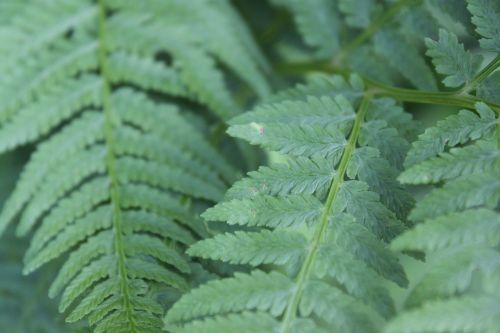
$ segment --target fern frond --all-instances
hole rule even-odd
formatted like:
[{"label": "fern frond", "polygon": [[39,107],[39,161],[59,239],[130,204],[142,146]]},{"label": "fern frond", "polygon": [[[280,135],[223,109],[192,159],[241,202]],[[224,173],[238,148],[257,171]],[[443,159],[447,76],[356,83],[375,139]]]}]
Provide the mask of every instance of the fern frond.
[{"label": "fern frond", "polygon": [[500,300],[497,288],[500,268],[499,235],[500,215],[496,210],[500,201],[498,132],[494,131],[498,125],[495,115],[485,104],[477,103],[476,110],[480,117],[468,110],[463,110],[438,123],[436,127],[426,130],[413,145],[408,155],[409,167],[399,178],[402,182],[414,184],[441,184],[417,202],[409,217],[420,224],[394,239],[391,244],[392,248],[400,251],[423,252],[427,258],[419,279],[414,283],[405,300],[403,311],[387,325],[385,332],[453,332],[457,331],[492,332],[498,330],[498,311]]},{"label": "fern frond", "polygon": [[[68,312],[68,320],[72,322],[87,318],[95,332],[160,332],[162,325],[160,316],[165,310],[157,294],[167,293],[172,301],[199,282],[192,271],[193,263],[183,253],[186,247],[209,232],[194,212],[223,198],[227,183],[238,177],[234,167],[212,146],[190,118],[197,109],[208,108],[215,115],[226,117],[239,111],[222,68],[229,70],[233,81],[248,86],[260,97],[268,96],[270,90],[264,74],[268,67],[246,28],[228,2],[150,1],[144,4],[128,0],[41,0],[22,2],[11,19],[0,21],[0,39],[2,45],[0,91],[0,153],[28,144],[34,144],[35,149],[16,187],[0,215],[0,233],[19,215],[17,233],[23,236],[33,232],[31,243],[25,257],[24,273],[28,274],[56,259],[66,256],[66,260],[49,291],[51,298],[61,295],[60,310]],[[212,121],[210,116],[199,116],[201,122]]]},{"label": "fern frond", "polygon": [[[194,327],[201,331],[209,330],[218,321],[239,319],[243,322],[248,311],[267,312],[272,316],[275,329],[287,333],[298,327],[304,327],[305,331],[375,332],[394,311],[394,305],[383,283],[388,280],[403,286],[408,282],[396,256],[384,244],[406,228],[386,203],[395,200],[382,187],[386,180],[395,185],[396,173],[375,147],[367,147],[370,143],[359,139],[363,125],[370,123],[364,116],[372,110],[372,101],[363,98],[359,111],[355,113],[349,100],[340,96],[329,97],[316,89],[314,95],[303,101],[298,91],[288,91],[286,95],[298,97],[259,107],[233,120],[228,133],[281,153],[287,164],[276,164],[248,173],[248,177],[238,182],[227,192],[225,201],[206,211],[203,216],[206,220],[253,227],[221,234],[194,244],[188,251],[192,256],[254,266],[250,273],[238,273],[233,277],[208,283],[181,298],[168,313],[165,319],[166,326],[174,332],[181,332]],[[348,115],[346,120],[304,126],[319,110],[326,115]],[[328,84],[339,89],[346,82],[334,77]],[[324,143],[340,148],[339,154],[332,154],[330,149],[325,149]],[[380,159],[369,173],[365,168],[373,158]],[[396,130],[392,130],[387,140],[395,137],[401,142]],[[298,149],[312,158],[297,157]],[[315,83],[311,86],[300,86],[299,91],[313,89]],[[396,144],[394,150],[405,149],[405,145]],[[271,272],[263,273],[260,267],[267,267]],[[234,285],[239,287],[233,292],[227,289]],[[384,138],[380,138],[380,146],[391,145],[383,142]],[[354,105],[359,105],[361,99],[353,99]],[[307,134],[307,148],[302,144]]]},{"label": "fern frond", "polygon": [[482,47],[488,50],[499,52],[500,48],[500,5],[495,0],[468,0],[468,9],[472,15],[472,22],[476,27],[477,32],[485,38],[479,40]]}]

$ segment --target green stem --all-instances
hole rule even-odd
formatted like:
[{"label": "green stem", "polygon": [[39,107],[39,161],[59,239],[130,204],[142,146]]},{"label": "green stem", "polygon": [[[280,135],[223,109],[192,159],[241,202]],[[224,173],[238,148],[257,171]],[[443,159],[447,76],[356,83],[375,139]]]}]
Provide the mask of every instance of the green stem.
[{"label": "green stem", "polygon": [[102,95],[102,106],[104,114],[104,134],[107,147],[106,166],[110,180],[110,193],[112,209],[112,220],[114,231],[114,245],[120,282],[120,289],[122,296],[122,300],[131,333],[138,333],[137,326],[133,313],[133,308],[130,294],[126,264],[126,256],[122,236],[123,236],[121,212],[119,185],[116,168],[115,160],[114,137],[113,132],[115,124],[117,121],[113,114],[111,99],[111,88],[108,78],[110,77],[107,59],[106,32],[106,10],[104,0],[99,0],[98,4],[99,8],[98,37],[99,43],[98,60],[100,69],[100,73],[103,79],[101,95]]},{"label": "green stem", "polygon": [[373,36],[384,24],[390,20],[403,8],[407,6],[411,5],[420,1],[421,0],[400,0],[388,9],[384,14],[374,21],[360,34],[351,42],[346,46],[342,48],[342,51],[337,54],[334,58],[332,62],[335,66],[340,66],[345,58],[351,52]]},{"label": "green stem", "polygon": [[[462,95],[457,92],[431,92],[392,87],[366,78],[364,80],[367,87],[373,88],[373,92],[375,95],[391,97],[402,102],[410,102],[422,104],[444,105],[453,106],[471,109],[474,109],[475,103],[483,101],[475,96]],[[500,113],[500,104],[494,103],[486,103],[494,110]]]},{"label": "green stem", "polygon": [[[474,96],[464,95],[460,91],[446,92],[430,92],[411,89],[399,88],[386,85],[377,81],[366,78],[359,75],[363,80],[366,86],[372,89],[371,93],[375,95],[391,97],[402,102],[410,102],[422,104],[445,105],[474,109],[474,104],[478,102],[484,102],[493,110],[500,114],[500,104],[493,102],[486,102]],[[315,61],[313,62],[283,64],[279,64],[275,66],[275,70],[283,74],[291,74],[295,75],[315,71],[331,73],[336,73],[347,77],[352,73],[348,69],[336,67],[327,61]]]},{"label": "green stem", "polygon": [[318,225],[315,230],[312,240],[311,246],[305,259],[297,278],[296,287],[289,303],[285,311],[281,333],[290,333],[292,323],[296,317],[298,308],[306,282],[311,274],[313,270],[318,248],[320,244],[324,239],[335,200],[343,183],[349,162],[355,150],[362,124],[364,120],[372,96],[367,94],[362,101],[358,111],[345,149],[340,162],[339,167],[330,187],[324,209]]},{"label": "green stem", "polygon": [[498,54],[488,65],[483,68],[480,72],[472,81],[467,84],[460,90],[460,94],[466,94],[470,91],[475,89],[479,83],[480,83],[485,79],[494,71],[499,67],[500,67],[500,54]]}]

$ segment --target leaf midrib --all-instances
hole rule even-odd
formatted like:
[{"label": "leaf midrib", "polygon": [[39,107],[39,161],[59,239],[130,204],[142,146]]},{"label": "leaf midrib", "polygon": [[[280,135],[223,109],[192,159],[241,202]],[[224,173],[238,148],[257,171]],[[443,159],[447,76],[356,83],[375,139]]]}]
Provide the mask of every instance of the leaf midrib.
[{"label": "leaf midrib", "polygon": [[128,277],[126,265],[126,258],[123,238],[121,210],[119,187],[119,182],[116,169],[116,160],[114,144],[114,134],[113,132],[116,120],[113,114],[111,98],[110,74],[108,64],[108,52],[106,42],[106,23],[107,17],[105,4],[105,0],[98,0],[98,7],[99,12],[98,23],[98,62],[101,75],[103,79],[102,90],[102,108],[104,115],[104,122],[103,126],[105,141],[107,147],[106,166],[110,180],[110,192],[112,211],[112,223],[114,231],[114,246],[118,269],[119,284],[123,302],[123,306],[129,323],[129,328],[131,333],[138,333],[137,324],[133,313],[133,309],[128,282]]},{"label": "leaf midrib", "polygon": [[281,331],[283,333],[291,333],[291,326],[297,315],[297,312],[306,282],[311,274],[313,270],[318,248],[325,235],[325,234],[336,197],[343,183],[349,162],[354,152],[364,118],[368,109],[369,103],[371,99],[371,94],[367,93],[364,97],[357,113],[355,119],[346,147],[342,155],[337,174],[330,187],[323,212],[320,218],[320,222],[316,228],[312,240],[311,245],[297,278],[296,286],[284,314]]}]

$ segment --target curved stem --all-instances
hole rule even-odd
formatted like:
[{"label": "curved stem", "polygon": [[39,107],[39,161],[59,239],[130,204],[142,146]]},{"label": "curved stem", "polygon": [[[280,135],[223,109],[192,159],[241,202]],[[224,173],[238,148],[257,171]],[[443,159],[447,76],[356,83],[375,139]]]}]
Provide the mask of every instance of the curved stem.
[{"label": "curved stem", "polygon": [[461,94],[465,94],[472,90],[474,90],[477,86],[480,83],[485,79],[494,71],[499,67],[500,67],[500,54],[498,54],[488,65],[484,67],[476,77],[470,82],[463,87],[460,91]]},{"label": "curved stem", "polygon": [[420,1],[421,0],[400,0],[387,10],[384,14],[374,21],[360,34],[346,46],[341,49],[343,50],[337,54],[334,58],[332,62],[335,66],[340,66],[347,55],[362,44],[370,38],[387,22],[391,19],[403,8],[407,6],[411,5]]},{"label": "curved stem", "polygon": [[289,303],[285,311],[281,333],[290,333],[292,324],[297,315],[297,312],[306,282],[313,271],[314,264],[319,246],[324,239],[335,200],[343,183],[349,162],[355,150],[361,128],[363,122],[372,96],[368,94],[364,96],[355,119],[348,141],[340,162],[339,167],[330,187],[323,211],[318,225],[315,230],[312,240],[311,245],[297,278],[296,287]]},{"label": "curved stem", "polygon": [[[474,109],[474,104],[478,102],[482,102],[486,104],[493,110],[500,114],[500,104],[493,102],[486,102],[474,96],[464,95],[460,91],[444,92],[429,92],[412,89],[399,88],[386,85],[377,81],[369,79],[358,74],[363,80],[366,86],[373,89],[371,94],[390,97],[402,102],[408,102],[424,104],[432,104],[453,106]],[[313,62],[283,64],[279,64],[275,66],[276,71],[286,74],[291,74],[295,75],[315,71],[330,73],[336,73],[348,77],[352,72],[345,68],[339,68],[326,61],[315,61]]]},{"label": "curved stem", "polygon": [[[474,96],[462,95],[458,92],[430,92],[411,89],[399,88],[388,86],[379,82],[364,78],[365,84],[369,87],[373,88],[373,92],[375,95],[391,97],[402,102],[409,102],[423,104],[443,105],[461,107],[470,109],[474,109],[476,102],[485,102]],[[487,103],[489,107],[498,112],[500,112],[500,104],[494,103]]]},{"label": "curved stem", "polygon": [[99,8],[98,35],[99,44],[98,57],[100,72],[103,79],[101,95],[102,95],[102,106],[104,114],[104,135],[107,148],[106,165],[110,180],[110,193],[112,209],[112,222],[114,230],[114,246],[120,282],[120,289],[122,296],[122,300],[131,333],[138,333],[136,321],[135,321],[129,287],[126,263],[126,256],[122,236],[123,236],[119,187],[119,183],[117,175],[115,160],[114,138],[113,131],[117,121],[113,114],[111,99],[111,88],[108,78],[110,77],[108,65],[106,39],[106,12],[104,0],[99,0],[98,4]]}]

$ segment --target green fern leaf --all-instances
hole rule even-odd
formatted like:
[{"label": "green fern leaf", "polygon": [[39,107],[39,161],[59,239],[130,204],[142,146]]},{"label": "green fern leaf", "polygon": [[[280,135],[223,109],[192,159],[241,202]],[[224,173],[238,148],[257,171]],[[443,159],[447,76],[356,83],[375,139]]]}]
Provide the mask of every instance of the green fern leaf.
[{"label": "green fern leaf", "polygon": [[500,222],[498,214],[486,209],[480,208],[441,216],[431,220],[424,224],[417,225],[414,229],[403,234],[395,239],[391,244],[394,249],[399,250],[405,249],[431,252],[456,245],[463,244],[487,244],[494,246],[500,242]]},{"label": "green fern leaf", "polygon": [[306,316],[313,314],[320,318],[340,332],[377,332],[380,326],[381,322],[373,313],[357,300],[349,296],[344,294],[337,289],[330,286],[326,283],[317,281],[307,283],[304,292],[304,298],[301,300],[300,309]]},{"label": "green fern leaf", "polygon": [[[380,201],[391,210],[395,213],[398,218],[404,219],[413,205],[414,201],[403,185],[402,187],[396,180],[397,171],[381,156],[379,150],[369,147],[361,147],[353,154],[352,161],[347,171],[348,176],[351,178],[357,177],[369,185],[370,189],[380,195]],[[363,137],[361,131],[360,136],[360,144]],[[369,143],[373,146],[373,141]],[[388,135],[387,139],[392,138]]]},{"label": "green fern leaf", "polygon": [[473,177],[469,174],[451,181],[441,188],[435,190],[422,199],[411,213],[410,218],[414,220],[421,220],[435,217],[449,213],[475,207],[484,206],[494,209],[497,206],[500,199],[500,173],[497,167],[496,171],[477,174],[473,174]]},{"label": "green fern leaf", "polygon": [[480,245],[469,246],[465,245],[457,248],[452,248],[442,251],[437,254],[432,256],[428,262],[425,276],[416,283],[406,300],[406,307],[411,308],[433,300],[447,298],[458,294],[462,294],[474,291],[474,278],[479,275],[486,281],[493,279],[499,274],[494,272],[500,270],[500,258],[496,250],[489,248],[484,248]]},{"label": "green fern leaf", "polygon": [[364,262],[349,252],[339,247],[327,246],[321,246],[318,250],[318,255],[314,271],[315,276],[321,279],[328,277],[334,278],[337,281],[346,289],[349,294],[361,300],[366,304],[377,311],[377,313],[386,318],[393,316],[395,312],[395,307],[394,302],[384,284],[384,280]]},{"label": "green fern leaf", "polygon": [[401,182],[409,184],[415,184],[436,183],[443,180],[448,180],[456,178],[466,174],[479,174],[493,169],[499,154],[495,142],[481,140],[464,148],[453,148],[448,152],[442,153],[437,157],[432,158],[411,167],[404,171],[398,178]]},{"label": "green fern leaf", "polygon": [[494,0],[468,0],[468,9],[472,15],[472,22],[476,27],[477,32],[484,37],[480,41],[481,47],[482,47],[488,50],[499,52],[500,48],[500,5]]},{"label": "green fern leaf", "polygon": [[444,84],[449,87],[457,87],[469,82],[473,79],[483,58],[477,55],[473,55],[464,50],[463,44],[459,43],[456,35],[453,34],[441,29],[439,32],[439,41],[434,41],[430,39],[426,39],[426,43],[428,50],[426,54],[431,57],[438,73],[445,75],[447,76],[443,81]]},{"label": "green fern leaf", "polygon": [[[249,177],[236,182],[226,193],[226,198],[231,199],[240,199],[255,196],[261,194],[281,195],[302,193],[309,194],[317,193],[324,194],[334,175],[333,165],[332,161],[318,158],[316,159],[310,159],[302,157],[294,159],[290,159],[287,164],[280,164],[270,167],[260,167],[258,171],[253,171],[249,173]],[[314,169],[314,172],[309,171]]]},{"label": "green fern leaf", "polygon": [[[331,240],[333,244],[337,245],[345,251],[354,255],[357,259],[362,261],[376,272],[387,279],[392,280],[399,285],[404,286],[408,283],[404,272],[398,262],[397,257],[382,244],[378,240],[369,230],[357,223],[355,218],[351,214],[346,216],[334,216],[332,219],[335,224],[333,236]],[[360,243],[354,243],[347,241],[352,238],[359,239]],[[328,245],[324,245],[326,249],[330,250]],[[335,252],[334,247],[330,251]]]},{"label": "green fern leaf", "polygon": [[310,157],[317,154],[322,155],[333,155],[335,160],[338,160],[343,149],[346,143],[344,134],[338,130],[338,126],[326,127],[320,126],[300,125],[294,126],[278,124],[279,123],[262,126],[257,123],[253,123],[249,125],[238,125],[232,126],[228,132],[229,134],[246,140],[253,144],[259,144],[269,149],[285,154],[289,154],[299,156]]},{"label": "green fern leaf", "polygon": [[[306,125],[329,124],[338,126],[347,129],[347,124],[351,122],[354,118],[354,111],[348,100],[342,94],[333,99],[326,97],[326,92],[338,85],[338,83],[347,85],[343,80],[339,82],[331,83],[320,90],[316,91],[319,87],[311,86],[304,87],[305,93],[309,95],[314,92],[308,90],[313,88],[318,96],[310,96],[305,100],[289,101],[287,95],[283,95],[284,102],[277,104],[268,104],[261,106],[257,109],[243,114],[231,120],[230,124],[234,126],[239,125],[244,125],[247,127],[237,127],[240,128],[248,128],[252,121],[259,123],[280,124],[284,123],[291,124],[302,124]],[[305,116],[303,113],[303,109],[307,107],[309,111]],[[351,90],[350,86],[344,88]],[[237,131],[243,135],[243,131]],[[230,130],[235,134],[235,130]]]},{"label": "green fern leaf", "polygon": [[237,232],[218,235],[213,238],[201,241],[192,246],[188,251],[189,255],[216,260],[220,260],[234,264],[248,264],[255,266],[272,263],[282,265],[292,262],[296,262],[305,254],[307,243],[305,238],[300,235],[283,231],[272,231],[264,230],[259,232]]},{"label": "green fern leaf", "polygon": [[391,211],[380,202],[380,198],[376,193],[369,191],[369,187],[366,183],[359,181],[345,181],[339,190],[337,200],[334,207],[335,211],[340,212],[344,210],[356,218],[357,222],[367,227],[378,237],[387,240],[389,240],[404,229],[403,224],[397,219],[392,211]]},{"label": "green fern leaf", "polygon": [[495,124],[495,114],[485,103],[477,103],[476,107],[479,117],[470,111],[464,110],[437,123],[435,127],[428,128],[424,133],[419,136],[418,140],[413,143],[404,163],[408,167],[441,153],[447,144],[452,147],[459,144],[463,144],[471,140],[475,140],[482,137],[486,137],[493,131]]},{"label": "green fern leaf", "polygon": [[[399,170],[402,169],[404,159],[409,147],[409,143],[402,137],[395,128],[388,125],[386,121],[367,121],[364,125],[360,134],[360,141],[362,145],[369,146],[377,149],[384,158],[390,162],[390,165]],[[386,138],[391,140],[385,140],[380,138]]]},{"label": "green fern leaf", "polygon": [[309,195],[290,195],[286,197],[276,197],[265,195],[259,195],[249,199],[236,199],[229,201],[223,202],[207,210],[203,213],[202,217],[208,221],[225,221],[229,224],[234,225],[262,226],[275,227],[299,226],[304,223],[311,223],[320,216],[322,204],[316,197]]},{"label": "green fern leaf", "polygon": [[256,309],[263,311],[269,310],[272,315],[280,315],[285,309],[287,302],[291,295],[293,287],[293,283],[289,278],[279,272],[265,273],[256,269],[249,275],[240,273],[236,273],[234,277],[224,280],[220,280],[208,282],[205,288],[196,289],[192,293],[190,298],[182,298],[172,309],[167,316],[167,322],[185,322],[206,315],[232,312],[232,311]]}]

